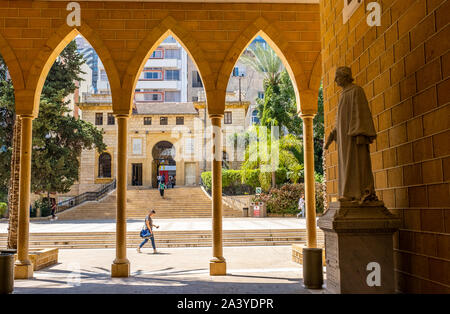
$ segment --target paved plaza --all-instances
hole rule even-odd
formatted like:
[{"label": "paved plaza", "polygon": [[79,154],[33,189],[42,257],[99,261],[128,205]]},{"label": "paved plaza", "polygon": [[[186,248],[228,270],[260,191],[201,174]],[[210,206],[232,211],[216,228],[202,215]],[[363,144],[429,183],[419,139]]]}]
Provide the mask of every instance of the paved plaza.
[{"label": "paved plaza", "polygon": [[[75,232],[115,232],[116,228],[115,220],[68,221],[30,220],[30,233]],[[292,229],[306,229],[305,219],[289,218],[248,218],[240,217],[238,218],[223,218],[223,230],[251,230]],[[153,222],[161,227],[157,231],[212,230],[212,222],[211,218],[194,218],[172,219],[159,219],[156,215]],[[144,224],[144,216],[142,220],[127,220],[127,230],[139,232]],[[8,222],[6,219],[0,222],[0,233],[7,233]]]},{"label": "paved plaza", "polygon": [[151,247],[144,248],[141,254],[132,249],[128,249],[127,254],[131,264],[131,278],[111,278],[110,273],[111,264],[115,257],[115,251],[111,249],[94,249],[60,250],[58,264],[34,273],[34,278],[29,280],[15,280],[15,293],[19,294],[28,293],[61,293],[65,294],[86,293],[118,293],[137,294],[141,293],[164,294],[294,294],[325,293],[325,290],[307,290],[302,287],[302,266],[291,261],[291,246],[277,246],[273,247],[240,247],[224,248],[224,255],[227,261],[227,276],[209,276],[209,260],[212,255],[211,248],[194,248],[160,249],[159,254],[153,254]]}]

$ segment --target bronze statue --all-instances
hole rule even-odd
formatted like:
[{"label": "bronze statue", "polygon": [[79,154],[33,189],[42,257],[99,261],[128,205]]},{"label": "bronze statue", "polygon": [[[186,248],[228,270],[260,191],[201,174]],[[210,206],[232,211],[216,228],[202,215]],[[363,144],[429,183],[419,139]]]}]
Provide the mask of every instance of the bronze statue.
[{"label": "bronze statue", "polygon": [[338,155],[338,192],[340,201],[359,201],[361,204],[365,202],[378,200],[375,191],[371,163],[369,147],[376,137],[376,133],[369,106],[364,91],[360,86],[353,84],[351,69],[347,67],[339,67],[336,71],[335,83],[343,89],[339,102],[337,110],[335,127],[332,131],[327,140],[325,146],[326,150],[332,142],[336,140]]}]

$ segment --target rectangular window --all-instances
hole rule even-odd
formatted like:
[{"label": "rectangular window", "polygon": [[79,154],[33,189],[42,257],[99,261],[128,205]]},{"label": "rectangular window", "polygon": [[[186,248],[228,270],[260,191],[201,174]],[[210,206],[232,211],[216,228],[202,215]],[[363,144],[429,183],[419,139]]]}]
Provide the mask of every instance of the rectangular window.
[{"label": "rectangular window", "polygon": [[141,155],[142,153],[142,139],[140,138],[134,138],[132,141],[132,151],[134,155]]},{"label": "rectangular window", "polygon": [[144,99],[144,101],[162,101],[162,93],[143,93]]},{"label": "rectangular window", "polygon": [[166,70],[165,73],[165,80],[172,81],[179,81],[180,79],[179,70]]},{"label": "rectangular window", "polygon": [[198,96],[192,96],[192,101],[194,102],[198,102],[199,98]]},{"label": "rectangular window", "polygon": [[232,74],[232,76],[236,76],[235,77],[239,76],[239,68],[238,67],[234,67]]},{"label": "rectangular window", "polygon": [[232,112],[228,111],[224,113],[224,124],[232,124]]},{"label": "rectangular window", "polygon": [[162,80],[162,71],[148,71],[144,72],[144,79],[151,80]]},{"label": "rectangular window", "polygon": [[168,125],[168,117],[160,117],[160,125]]},{"label": "rectangular window", "polygon": [[98,125],[103,125],[103,113],[96,113],[95,118],[95,124]]},{"label": "rectangular window", "polygon": [[157,50],[155,50],[150,57],[150,59],[162,59],[164,57],[163,50],[159,49]]},{"label": "rectangular window", "polygon": [[144,125],[151,125],[152,123],[152,118],[150,117],[144,117]]},{"label": "rectangular window", "polygon": [[182,50],[178,49],[166,49],[165,52],[165,59],[181,59],[181,55],[180,51]]},{"label": "rectangular window", "polygon": [[176,125],[184,125],[184,117],[176,117]]},{"label": "rectangular window", "polygon": [[192,74],[192,87],[203,87],[203,85],[199,74],[198,71],[193,71]]},{"label": "rectangular window", "polygon": [[264,92],[258,92],[258,98],[260,99],[264,99]]},{"label": "rectangular window", "polygon": [[166,91],[165,94],[165,102],[180,102],[181,100],[181,92],[179,91]]},{"label": "rectangular window", "polygon": [[110,125],[115,125],[115,119],[113,114],[112,113],[108,113],[107,120],[107,124]]},{"label": "rectangular window", "polygon": [[100,80],[103,81],[108,81],[108,78],[105,70],[101,69],[103,70],[100,70]]}]

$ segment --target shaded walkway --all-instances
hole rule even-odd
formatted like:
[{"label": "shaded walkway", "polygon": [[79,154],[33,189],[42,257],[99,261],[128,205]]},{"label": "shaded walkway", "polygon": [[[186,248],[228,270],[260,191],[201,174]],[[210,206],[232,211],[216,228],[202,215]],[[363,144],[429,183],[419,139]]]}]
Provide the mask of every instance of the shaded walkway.
[{"label": "shaded walkway", "polygon": [[151,253],[152,249],[144,247],[142,255],[130,249],[127,253],[131,263],[131,278],[111,278],[109,268],[115,250],[107,249],[85,250],[60,250],[59,264],[41,271],[35,272],[32,280],[15,280],[15,293],[136,293],[205,294],[209,293],[228,294],[239,293],[252,294],[291,294],[324,293],[324,291],[310,291],[302,288],[302,270],[301,266],[291,261],[291,250],[290,246],[270,247],[224,248],[228,267],[227,276],[210,277],[206,262],[210,256],[210,248],[161,249],[159,254]]}]

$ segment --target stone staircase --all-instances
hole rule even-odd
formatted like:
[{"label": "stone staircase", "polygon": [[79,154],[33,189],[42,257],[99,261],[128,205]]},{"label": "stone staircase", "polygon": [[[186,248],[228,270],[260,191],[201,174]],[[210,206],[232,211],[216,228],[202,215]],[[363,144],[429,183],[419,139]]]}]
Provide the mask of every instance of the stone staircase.
[{"label": "stone staircase", "polygon": [[[29,243],[30,249],[52,248],[69,249],[84,249],[115,248],[115,232],[59,232],[57,233],[31,233]],[[269,246],[299,244],[306,244],[306,229],[286,229],[260,230],[223,230],[223,243],[225,247],[238,246]],[[155,230],[155,240],[158,248],[197,247],[212,247],[212,234],[210,230],[159,231]],[[127,232],[127,247],[131,248],[136,247],[142,240],[139,236],[139,232]],[[320,245],[324,243],[323,231],[317,229],[318,244]],[[0,247],[6,247],[7,234],[0,234]],[[152,247],[148,243],[147,247]]]},{"label": "stone staircase", "polygon": [[[177,188],[165,190],[165,198],[162,199],[157,189],[131,189],[127,190],[127,219],[143,219],[150,209],[154,209],[157,213],[157,218],[206,218],[211,217],[211,212],[212,202],[199,187],[175,187]],[[58,214],[58,220],[96,220],[115,219],[116,203],[116,191],[113,191],[102,199],[96,202],[87,202],[68,210]],[[224,204],[223,209],[225,217],[241,217],[243,212],[230,208]]]}]

